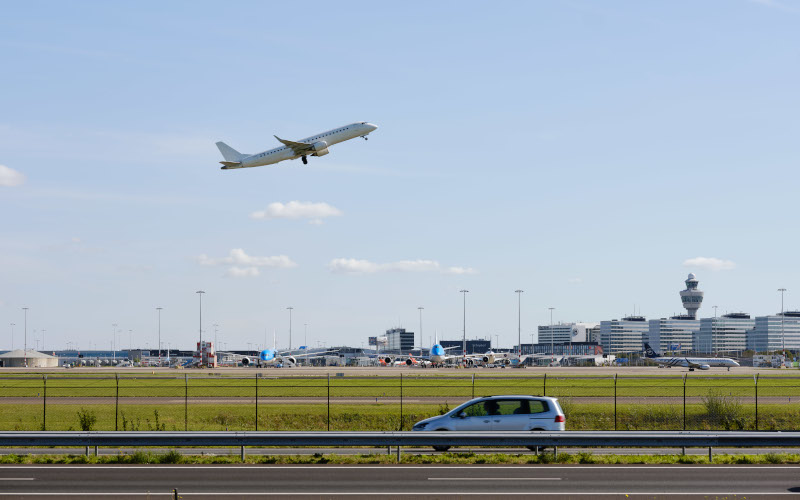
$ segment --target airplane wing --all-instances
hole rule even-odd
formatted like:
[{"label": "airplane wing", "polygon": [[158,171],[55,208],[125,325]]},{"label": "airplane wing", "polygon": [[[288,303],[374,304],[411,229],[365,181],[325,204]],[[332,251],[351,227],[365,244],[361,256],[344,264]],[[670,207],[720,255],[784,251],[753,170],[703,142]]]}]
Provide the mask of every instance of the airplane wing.
[{"label": "airplane wing", "polygon": [[277,140],[286,146],[293,150],[294,154],[301,155],[313,151],[313,145],[307,143],[295,142],[282,139],[276,136],[274,136]]},{"label": "airplane wing", "polygon": [[692,363],[688,358],[684,358],[688,367],[693,368],[700,368],[700,365],[695,363]]}]

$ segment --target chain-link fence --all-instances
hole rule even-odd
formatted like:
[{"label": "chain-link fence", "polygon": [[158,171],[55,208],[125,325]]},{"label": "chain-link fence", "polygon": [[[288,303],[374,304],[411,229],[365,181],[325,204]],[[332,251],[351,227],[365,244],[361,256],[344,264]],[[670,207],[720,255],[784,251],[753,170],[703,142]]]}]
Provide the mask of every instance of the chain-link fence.
[{"label": "chain-link fence", "polygon": [[184,374],[6,374],[0,375],[0,430],[365,430],[409,430],[415,421],[446,412],[475,397],[519,394],[557,396],[567,417],[567,430],[800,430],[800,377],[789,376],[751,377],[729,376],[623,376],[601,377],[573,376],[420,375],[378,376],[277,376],[261,371],[248,376],[222,376],[216,372]]}]

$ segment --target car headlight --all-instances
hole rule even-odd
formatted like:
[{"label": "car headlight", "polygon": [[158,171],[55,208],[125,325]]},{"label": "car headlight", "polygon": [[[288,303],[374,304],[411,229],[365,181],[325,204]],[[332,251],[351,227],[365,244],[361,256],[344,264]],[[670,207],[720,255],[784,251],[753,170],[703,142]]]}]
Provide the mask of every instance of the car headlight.
[{"label": "car headlight", "polygon": [[416,424],[413,426],[413,430],[424,430],[425,428],[428,424],[427,422],[423,422],[425,423],[420,423]]}]

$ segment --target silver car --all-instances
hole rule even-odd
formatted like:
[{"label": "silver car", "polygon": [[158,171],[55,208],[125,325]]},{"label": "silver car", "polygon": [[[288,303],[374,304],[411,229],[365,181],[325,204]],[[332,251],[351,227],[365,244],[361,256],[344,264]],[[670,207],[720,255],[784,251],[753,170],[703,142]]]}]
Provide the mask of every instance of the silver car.
[{"label": "silver car", "polygon": [[[559,431],[565,431],[565,416],[556,398],[521,395],[505,395],[481,397],[471,400],[442,415],[429,418],[416,423],[413,427],[413,431]],[[446,451],[450,446],[433,446],[438,451]]]}]

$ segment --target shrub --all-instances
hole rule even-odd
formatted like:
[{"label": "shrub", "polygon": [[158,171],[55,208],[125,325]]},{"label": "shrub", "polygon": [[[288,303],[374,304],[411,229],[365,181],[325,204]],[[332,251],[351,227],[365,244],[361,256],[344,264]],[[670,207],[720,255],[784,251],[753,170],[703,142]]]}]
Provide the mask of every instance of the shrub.
[{"label": "shrub", "polygon": [[77,416],[81,430],[84,431],[91,431],[96,423],[97,419],[96,415],[90,411],[81,409],[77,412]]},{"label": "shrub", "polygon": [[739,398],[734,396],[724,394],[717,390],[711,390],[707,395],[702,398],[703,404],[707,413],[707,417],[711,423],[721,426],[726,430],[737,429],[743,429],[745,425],[743,417],[744,411],[743,406]]},{"label": "shrub", "polygon": [[158,463],[165,464],[175,464],[183,462],[183,455],[175,450],[171,450],[165,454],[158,456],[157,459]]}]

